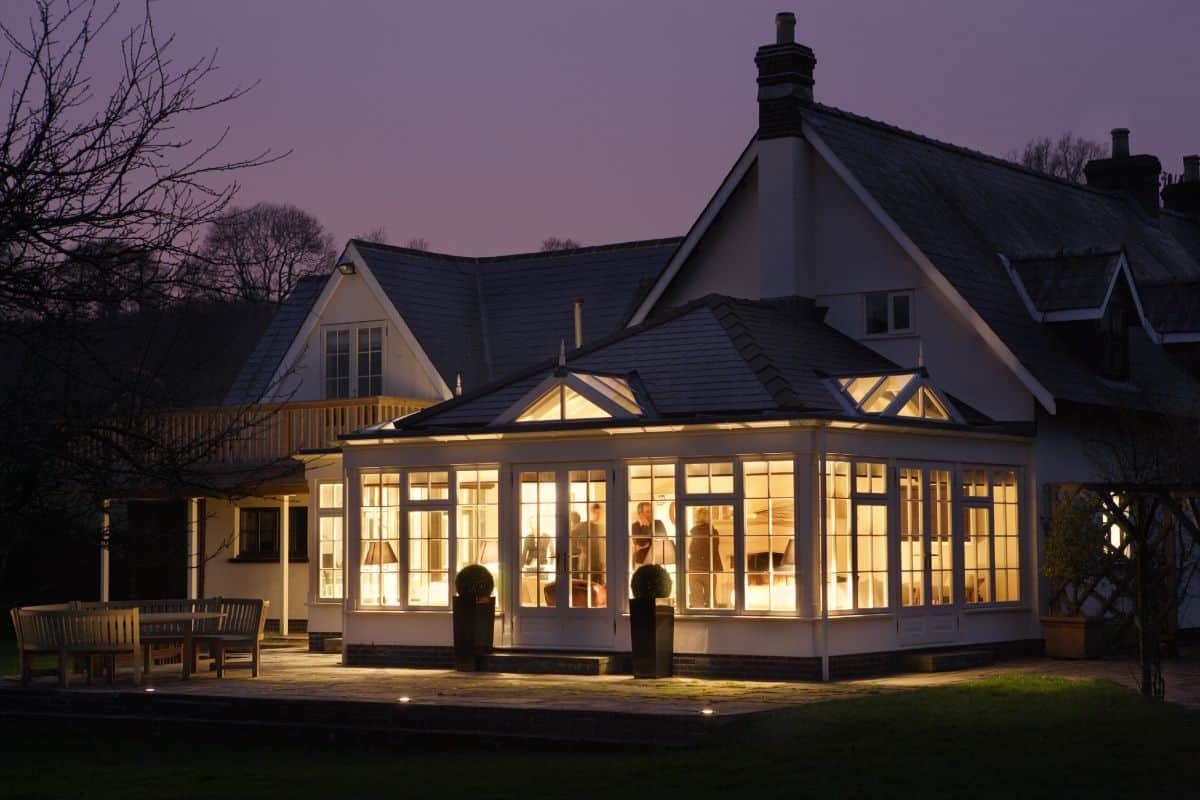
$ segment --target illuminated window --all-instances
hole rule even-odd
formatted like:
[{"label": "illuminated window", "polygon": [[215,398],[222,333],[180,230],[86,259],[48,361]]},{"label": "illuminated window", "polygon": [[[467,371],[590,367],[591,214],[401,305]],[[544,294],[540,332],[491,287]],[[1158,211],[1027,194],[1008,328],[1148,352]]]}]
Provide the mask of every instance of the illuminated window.
[{"label": "illuminated window", "polygon": [[826,578],[830,610],[874,609],[888,607],[888,568],[887,543],[888,511],[886,465],[881,463],[828,460],[826,464],[825,486],[826,500]]},{"label": "illuminated window", "polygon": [[449,599],[449,511],[443,510],[408,511],[408,603],[412,606],[448,606]]},{"label": "illuminated window", "polygon": [[946,409],[929,388],[922,386],[904,405],[897,413],[898,416],[905,417],[932,419],[942,421],[950,421],[950,416]]},{"label": "illuminated window", "polygon": [[690,494],[730,494],[734,492],[733,462],[718,462],[716,463],[690,463],[685,465],[685,493]]},{"label": "illuminated window", "polygon": [[919,606],[924,604],[927,596],[925,589],[925,556],[922,469],[901,468],[899,472],[900,540],[900,581],[902,606]]},{"label": "illuminated window", "polygon": [[962,496],[964,520],[963,542],[964,564],[964,598],[967,603],[1016,602],[1020,600],[1019,504],[1016,472],[1012,470],[995,470],[990,473],[985,468],[962,469]]},{"label": "illuminated window", "polygon": [[607,608],[607,538],[606,533],[607,511],[607,481],[605,470],[570,470],[568,474],[569,527],[568,532],[569,551],[568,574],[571,588],[570,607],[595,608]]},{"label": "illuminated window", "polygon": [[400,606],[400,477],[398,473],[369,473],[362,476],[360,575],[360,604],[365,607]]},{"label": "illuminated window", "polygon": [[436,471],[432,472],[413,472],[409,474],[408,489],[408,500],[413,501],[441,501],[449,499],[448,476],[447,471]]},{"label": "illuminated window", "polygon": [[497,418],[497,422],[533,423],[635,417],[642,413],[628,379],[615,376],[573,371],[548,378],[532,390],[513,407]]},{"label": "illuminated window", "polygon": [[735,507],[731,504],[690,504],[685,508],[686,532],[686,567],[687,581],[686,606],[690,609],[734,609],[734,549]]},{"label": "illuminated window", "polygon": [[953,593],[952,502],[952,481],[950,470],[930,470],[928,482],[930,510],[930,598],[933,605],[947,605],[953,603]]},{"label": "illuminated window", "polygon": [[628,467],[628,488],[630,537],[629,541],[630,573],[645,564],[659,564],[667,570],[672,579],[671,599],[675,597],[677,575],[675,488],[676,466],[672,463],[633,464]]},{"label": "illuminated window", "polygon": [[343,525],[343,485],[339,483],[320,483],[318,487],[318,545],[319,549],[318,578],[318,598],[324,600],[342,599],[343,595],[343,554],[344,550]]},{"label": "illuminated window", "polygon": [[745,606],[747,610],[795,611],[796,605],[794,466],[791,461],[754,461],[743,463],[744,506]]},{"label": "illuminated window", "polygon": [[498,582],[500,578],[499,540],[499,502],[498,471],[494,469],[469,469],[457,471],[457,525],[456,536],[458,556],[455,567],[456,571],[469,564],[481,564],[489,570]]},{"label": "illuminated window", "polygon": [[519,514],[521,544],[519,561],[520,581],[519,601],[522,607],[555,607],[557,595],[555,587],[556,579],[557,484],[555,471],[525,472],[520,473]]}]

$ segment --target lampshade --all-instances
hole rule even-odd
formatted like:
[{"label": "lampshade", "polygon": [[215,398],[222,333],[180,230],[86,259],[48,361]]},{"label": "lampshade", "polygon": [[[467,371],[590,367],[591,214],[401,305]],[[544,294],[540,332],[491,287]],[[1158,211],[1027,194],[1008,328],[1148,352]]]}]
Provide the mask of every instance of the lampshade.
[{"label": "lampshade", "polygon": [[394,550],[389,542],[381,541],[370,541],[363,562],[364,565],[370,565],[377,566],[385,564],[393,564],[398,563],[398,559]]}]

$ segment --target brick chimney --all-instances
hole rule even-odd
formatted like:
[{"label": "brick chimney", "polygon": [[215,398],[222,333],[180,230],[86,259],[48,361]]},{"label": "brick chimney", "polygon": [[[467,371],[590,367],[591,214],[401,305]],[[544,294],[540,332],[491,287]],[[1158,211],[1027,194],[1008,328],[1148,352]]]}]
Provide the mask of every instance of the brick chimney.
[{"label": "brick chimney", "polygon": [[[813,103],[813,71],[816,61],[813,50],[795,42],[795,14],[785,12],[775,15],[775,43],[759,46],[756,55],[759,114],[757,137],[757,180],[760,253],[757,296],[763,298],[791,296],[814,297],[814,279],[803,260],[805,227],[800,221],[804,188],[811,184],[809,147],[802,137],[802,111]],[[755,287],[747,286],[748,294],[753,294]]]},{"label": "brick chimney", "polygon": [[1162,190],[1162,197],[1164,208],[1186,215],[1200,216],[1200,155],[1188,155],[1183,158],[1184,167],[1182,176],[1176,181],[1166,184]]},{"label": "brick chimney", "polygon": [[1130,155],[1129,130],[1124,128],[1112,129],[1112,150],[1110,158],[1089,161],[1085,167],[1085,174],[1088,185],[1104,189],[1122,191],[1130,194],[1151,214],[1156,215],[1159,211],[1159,183],[1162,167],[1157,157],[1148,154]]},{"label": "brick chimney", "polygon": [[759,47],[755,58],[758,74],[759,129],[757,135],[760,140],[788,136],[798,136],[800,132],[800,110],[813,102],[813,72],[816,60],[811,48],[795,42],[795,15],[790,12],[781,12],[775,18],[776,36],[775,43]]}]

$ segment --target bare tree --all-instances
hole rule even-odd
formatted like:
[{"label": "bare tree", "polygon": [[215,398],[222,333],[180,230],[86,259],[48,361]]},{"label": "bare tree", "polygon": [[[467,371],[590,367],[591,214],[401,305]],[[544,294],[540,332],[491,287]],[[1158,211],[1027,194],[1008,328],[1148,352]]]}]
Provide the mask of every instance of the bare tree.
[{"label": "bare tree", "polygon": [[1053,140],[1048,137],[1039,137],[1029,140],[1020,151],[1010,151],[1007,158],[1030,169],[1077,183],[1084,183],[1084,168],[1089,160],[1105,157],[1107,151],[1104,143],[1075,136],[1070,130]]},{"label": "bare tree", "polygon": [[[177,352],[197,273],[190,267],[204,225],[222,216],[236,189],[230,172],[275,160],[269,151],[234,161],[219,156],[224,135],[205,144],[186,137],[193,118],[204,116],[245,95],[245,87],[207,93],[216,65],[212,56],[189,63],[171,56],[172,37],[159,38],[147,4],[140,20],[121,34],[115,10],[76,0],[34,0],[27,24],[0,27],[8,51],[0,67],[0,89],[11,105],[0,126],[0,403],[0,572],[19,541],[42,541],[42,550],[55,550],[67,529],[98,538],[98,501],[119,485],[184,482],[212,445],[229,431],[204,431],[184,446],[147,421],[147,412],[178,406],[184,398],[164,372],[215,353],[210,341],[190,358]],[[111,86],[103,87],[92,75],[96,54],[110,48],[121,57],[121,71]],[[206,367],[191,367],[196,381],[214,382]]]},{"label": "bare tree", "polygon": [[581,247],[579,242],[571,238],[561,238],[552,236],[546,238],[541,242],[540,251],[545,252],[574,249]]},{"label": "bare tree", "polygon": [[332,238],[312,215],[290,204],[261,203],[246,209],[234,208],[211,222],[203,244],[202,257],[213,269],[219,283],[233,296],[254,301],[277,301],[289,295],[298,280],[306,276],[326,274],[331,270],[336,256]]},{"label": "bare tree", "polygon": [[404,246],[409,249],[423,251],[429,251],[431,247],[430,242],[425,237],[415,236],[405,241]]},{"label": "bare tree", "polygon": [[351,237],[358,240],[383,244],[390,244],[390,238],[385,226],[376,226]]}]

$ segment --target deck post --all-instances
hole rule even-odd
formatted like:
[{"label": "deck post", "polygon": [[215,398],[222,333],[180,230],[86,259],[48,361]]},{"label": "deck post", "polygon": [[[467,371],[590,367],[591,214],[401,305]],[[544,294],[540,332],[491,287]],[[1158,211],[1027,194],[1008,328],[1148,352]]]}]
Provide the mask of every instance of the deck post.
[{"label": "deck post", "polygon": [[282,500],[280,520],[280,542],[281,586],[280,619],[280,636],[287,636],[289,632],[288,623],[289,609],[288,605],[289,595],[289,561],[290,539],[290,516],[289,512],[290,500],[290,495],[283,495]]},{"label": "deck post", "polygon": [[100,552],[100,578],[99,601],[104,602],[110,601],[110,546],[111,532],[110,499],[104,499],[101,503],[102,512],[101,517]]},{"label": "deck post", "polygon": [[198,498],[190,497],[187,500],[187,562],[188,566],[187,579],[187,586],[188,598],[193,600],[198,599],[200,553],[198,552],[199,546],[199,521]]}]

